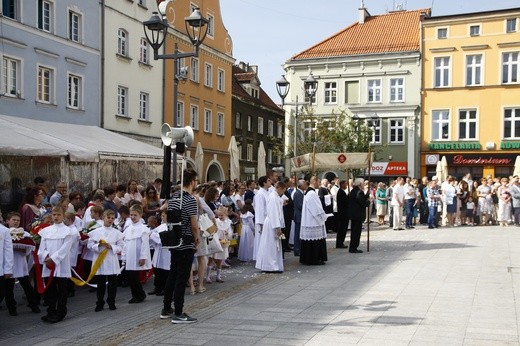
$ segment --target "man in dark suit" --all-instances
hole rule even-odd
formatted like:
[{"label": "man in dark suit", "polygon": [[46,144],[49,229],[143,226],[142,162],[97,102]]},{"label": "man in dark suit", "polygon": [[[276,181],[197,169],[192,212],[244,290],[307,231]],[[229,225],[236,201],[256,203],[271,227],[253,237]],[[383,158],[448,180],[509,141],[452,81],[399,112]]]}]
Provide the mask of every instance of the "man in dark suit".
[{"label": "man in dark suit", "polygon": [[[291,227],[294,214],[293,200],[290,193],[286,190],[284,193],[284,196],[281,197],[283,201],[283,211],[285,224],[285,228],[282,228],[282,231],[285,237],[282,241],[282,247],[284,252],[291,252],[292,250],[289,245],[289,240]],[[289,177],[285,177],[281,180],[289,187]]]},{"label": "man in dark suit", "polygon": [[293,248],[295,257],[300,255],[301,242],[300,239],[301,220],[304,195],[304,192],[307,188],[307,184],[305,180],[299,180],[297,183],[297,188],[296,188],[292,197],[293,198],[294,216],[294,221],[295,225],[294,232],[294,244]]},{"label": "man in dark suit", "polygon": [[[333,214],[333,199],[330,191],[328,187],[329,183],[328,179],[322,179],[320,187],[318,191],[318,195],[322,205],[323,209],[326,214]],[[330,233],[335,230],[334,217],[329,217],[325,222],[327,233]]]},{"label": "man in dark suit", "polygon": [[364,180],[361,178],[356,178],[353,184],[353,188],[349,194],[348,205],[348,213],[351,224],[351,229],[349,251],[351,253],[362,253],[363,251],[358,249],[363,223],[366,218],[366,209],[369,204],[369,200],[368,195],[363,192],[360,187],[364,184]]},{"label": "man in dark suit", "polygon": [[336,237],[336,248],[348,248],[344,243],[346,236],[348,225],[349,220],[348,215],[348,196],[345,191],[347,187],[347,183],[344,179],[339,182],[339,189],[336,196],[337,204],[337,215],[335,219],[336,223],[337,236]]}]

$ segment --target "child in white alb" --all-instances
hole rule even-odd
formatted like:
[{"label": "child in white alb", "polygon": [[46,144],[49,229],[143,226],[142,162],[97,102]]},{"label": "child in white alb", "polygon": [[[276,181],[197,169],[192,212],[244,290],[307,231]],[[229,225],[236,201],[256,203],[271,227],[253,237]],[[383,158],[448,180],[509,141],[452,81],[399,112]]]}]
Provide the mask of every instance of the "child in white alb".
[{"label": "child in white alb", "polygon": [[130,304],[143,302],[146,297],[146,295],[139,280],[139,272],[145,270],[147,271],[151,269],[150,248],[149,239],[150,235],[150,231],[147,226],[143,224],[142,219],[143,211],[141,205],[137,204],[130,206],[130,217],[132,221],[132,225],[127,228],[123,233],[124,244],[124,248],[122,252],[122,260],[125,265],[125,270],[127,282],[131,289],[132,298],[129,301]]},{"label": "child in white alb", "polygon": [[168,277],[171,264],[171,254],[169,249],[163,249],[160,237],[161,232],[167,231],[167,213],[165,209],[161,213],[161,219],[162,221],[160,225],[151,231],[150,242],[151,246],[155,249],[152,260],[152,264],[154,268],[154,289],[147,294],[154,294],[160,296],[164,295],[164,288]]},{"label": "child in white alb", "polygon": [[249,198],[242,207],[241,214],[242,225],[240,241],[238,251],[238,260],[246,262],[253,260],[254,242],[254,218],[252,202]]},{"label": "child in white alb", "polygon": [[222,283],[224,282],[221,277],[222,266],[222,262],[228,258],[229,254],[228,248],[229,248],[230,239],[233,233],[231,225],[231,221],[228,217],[228,213],[227,208],[221,207],[216,212],[217,220],[216,218],[217,232],[213,236],[218,238],[222,246],[223,250],[222,252],[216,253],[208,258],[208,264],[206,270],[206,275],[205,280],[208,284],[212,282],[210,277],[212,268],[212,263],[214,262],[216,266],[216,270],[217,274],[216,282]]},{"label": "child in white alb", "polygon": [[123,246],[123,234],[117,229],[113,227],[115,219],[115,212],[110,209],[106,209],[103,215],[103,226],[91,232],[88,242],[88,247],[94,252],[93,263],[95,263],[103,251],[107,249],[106,255],[100,266],[96,273],[95,279],[97,284],[97,299],[95,311],[98,312],[103,310],[105,302],[104,300],[105,292],[108,288],[107,302],[110,310],[116,310],[115,300],[117,289],[117,276],[120,272],[120,268],[119,264],[118,255],[122,250]]},{"label": "child in white alb", "polygon": [[473,201],[472,197],[468,197],[466,205],[467,210],[466,211],[467,224],[470,225],[475,225],[474,220],[474,216],[475,216],[474,212],[475,208],[475,204]]}]

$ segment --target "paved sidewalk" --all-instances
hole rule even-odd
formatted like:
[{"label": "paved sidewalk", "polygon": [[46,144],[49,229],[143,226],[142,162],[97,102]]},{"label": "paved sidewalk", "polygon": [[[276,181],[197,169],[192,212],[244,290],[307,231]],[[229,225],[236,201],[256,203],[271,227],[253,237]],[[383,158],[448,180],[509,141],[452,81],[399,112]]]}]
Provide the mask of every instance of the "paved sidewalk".
[{"label": "paved sidewalk", "polygon": [[[95,295],[79,289],[77,296],[69,300],[69,314],[66,320],[55,325],[47,325],[23,306],[19,307],[20,317],[8,317],[5,307],[0,310],[0,342],[5,345],[56,345],[60,344],[143,345],[325,345],[365,344],[371,345],[519,345],[520,285],[520,228],[512,226],[503,228],[497,226],[430,229],[420,226],[414,230],[395,232],[388,228],[377,227],[371,230],[370,253],[350,254],[347,250],[330,248],[328,264],[324,266],[300,266],[292,253],[287,256],[284,274],[262,274],[250,264],[237,264],[225,272],[225,284],[210,284],[206,293],[186,297],[186,312],[200,321],[191,325],[172,325],[169,320],[159,320],[162,299],[151,295],[144,304],[128,305],[129,289],[118,290],[117,311],[94,312]],[[362,250],[366,250],[366,234],[363,234]],[[334,246],[334,236],[327,241],[330,247]]]}]

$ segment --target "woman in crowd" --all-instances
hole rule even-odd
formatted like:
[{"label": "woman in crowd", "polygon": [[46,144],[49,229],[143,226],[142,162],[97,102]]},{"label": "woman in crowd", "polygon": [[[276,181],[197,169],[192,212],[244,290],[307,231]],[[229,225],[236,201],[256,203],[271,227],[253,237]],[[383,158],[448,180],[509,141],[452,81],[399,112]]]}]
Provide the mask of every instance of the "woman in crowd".
[{"label": "woman in crowd", "polygon": [[134,201],[142,202],[142,196],[140,193],[138,189],[138,184],[136,180],[132,179],[128,182],[127,188],[127,192],[124,196],[122,201],[124,205],[128,205],[130,201],[136,200]]},{"label": "woman in crowd", "polygon": [[386,187],[384,183],[380,182],[377,186],[376,195],[376,207],[378,222],[379,225],[383,225],[384,223],[385,216],[387,212],[387,208],[388,200],[386,196]]},{"label": "woman in crowd", "polygon": [[451,227],[455,226],[455,217],[457,210],[457,191],[455,185],[456,183],[455,179],[450,177],[447,184],[444,187],[443,193],[444,197],[447,207],[447,225]]},{"label": "woman in crowd", "polygon": [[508,178],[502,178],[500,182],[502,184],[497,188],[498,204],[498,211],[497,220],[501,226],[508,226],[511,219],[511,194],[509,190],[508,184],[509,182]]},{"label": "woman in crowd", "polygon": [[466,222],[467,201],[470,196],[469,188],[468,184],[465,180],[461,180],[459,184],[459,190],[457,194],[458,196],[460,207],[460,213],[459,217],[461,226],[466,224]]},{"label": "woman in crowd", "polygon": [[45,197],[45,193],[43,189],[38,187],[33,187],[27,192],[26,199],[26,203],[22,206],[21,211],[21,221],[20,225],[25,230],[30,233],[32,224],[35,218],[41,217],[46,211],[42,204]]},{"label": "woman in crowd", "polygon": [[219,192],[217,188],[215,187],[209,187],[206,191],[204,197],[204,199],[206,203],[213,212],[219,207],[220,203],[218,202],[219,198]]},{"label": "woman in crowd", "polygon": [[151,216],[157,216],[160,210],[161,205],[160,204],[160,199],[158,195],[156,190],[153,185],[149,185],[145,191],[145,196],[142,201],[142,205],[144,214],[144,219],[147,220]]},{"label": "woman in crowd", "polygon": [[491,188],[488,184],[488,180],[485,178],[481,178],[481,185],[477,187],[478,205],[478,209],[480,213],[480,225],[487,225],[490,219],[490,217],[494,208],[491,193]]}]

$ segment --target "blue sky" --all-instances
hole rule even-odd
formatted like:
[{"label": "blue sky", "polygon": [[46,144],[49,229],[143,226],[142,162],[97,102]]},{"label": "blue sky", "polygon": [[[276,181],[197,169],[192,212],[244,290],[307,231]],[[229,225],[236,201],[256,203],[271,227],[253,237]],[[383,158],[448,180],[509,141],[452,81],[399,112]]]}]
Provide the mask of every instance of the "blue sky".
[{"label": "blue sky", "polygon": [[[276,103],[281,103],[276,91],[275,83],[284,72],[282,68],[283,63],[292,56],[321,41],[357,21],[361,0],[220,0],[223,21],[233,41],[233,55],[237,63],[240,61],[259,66],[259,75],[262,87]],[[409,10],[425,8],[432,8],[432,16],[449,14],[475,12],[509,8],[520,8],[520,0],[365,0],[365,6],[372,15],[382,14],[393,9],[394,5],[401,3]]]}]

